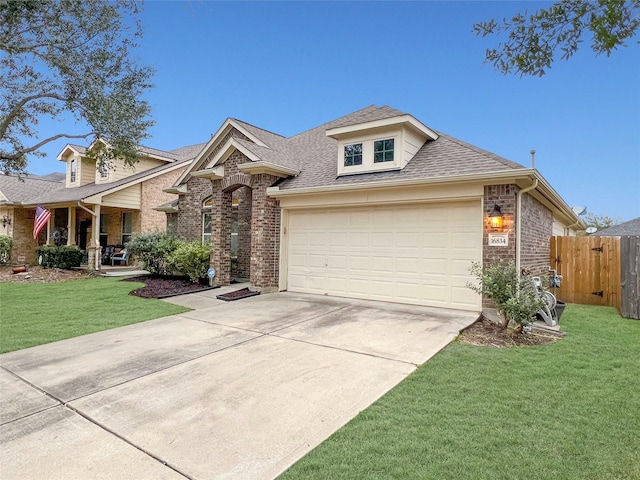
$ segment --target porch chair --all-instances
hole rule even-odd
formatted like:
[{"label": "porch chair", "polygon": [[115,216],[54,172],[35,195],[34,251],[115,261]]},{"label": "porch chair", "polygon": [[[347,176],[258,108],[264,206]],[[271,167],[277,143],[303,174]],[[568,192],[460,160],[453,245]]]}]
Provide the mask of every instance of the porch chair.
[{"label": "porch chair", "polygon": [[113,267],[115,262],[117,261],[123,263],[128,266],[128,262],[129,254],[128,250],[126,248],[121,251],[117,253],[114,253],[111,257],[111,261]]}]

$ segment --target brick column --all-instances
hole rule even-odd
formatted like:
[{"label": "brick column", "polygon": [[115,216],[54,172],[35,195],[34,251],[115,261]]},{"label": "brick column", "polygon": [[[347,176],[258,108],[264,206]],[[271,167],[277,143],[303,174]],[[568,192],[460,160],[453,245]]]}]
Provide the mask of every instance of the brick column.
[{"label": "brick column", "polygon": [[276,181],[277,177],[265,174],[261,174],[254,177],[252,197],[251,236],[251,283],[256,289],[264,291],[274,291],[278,288],[279,268],[279,253],[280,209],[278,200],[267,196],[266,189]]},{"label": "brick column", "polygon": [[231,263],[230,231],[231,219],[231,207],[232,209],[231,193],[222,191],[222,184],[221,180],[214,180],[212,183],[212,200],[211,241],[212,250],[211,259],[211,264],[216,270],[216,276],[214,280],[214,285],[230,285]]}]

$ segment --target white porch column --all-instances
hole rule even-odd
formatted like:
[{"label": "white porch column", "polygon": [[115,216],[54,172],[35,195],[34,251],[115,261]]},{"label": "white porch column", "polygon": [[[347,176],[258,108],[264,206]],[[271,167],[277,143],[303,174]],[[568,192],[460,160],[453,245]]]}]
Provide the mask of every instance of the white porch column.
[{"label": "white porch column", "polygon": [[91,210],[85,208],[86,210],[91,212],[92,216],[91,231],[91,237],[87,248],[88,252],[88,266],[90,270],[100,270],[101,264],[101,248],[99,243],[100,215],[100,205],[95,205],[92,212]]}]

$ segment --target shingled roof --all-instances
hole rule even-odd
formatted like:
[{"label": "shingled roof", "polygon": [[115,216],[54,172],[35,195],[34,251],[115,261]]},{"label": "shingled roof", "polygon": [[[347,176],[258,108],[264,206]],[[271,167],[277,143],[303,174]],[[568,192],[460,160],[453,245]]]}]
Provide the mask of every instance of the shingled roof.
[{"label": "shingled roof", "polygon": [[640,217],[628,221],[605,229],[604,229],[594,233],[590,236],[640,236]]},{"label": "shingled roof", "polygon": [[[16,202],[30,205],[80,201],[96,195],[119,189],[143,181],[151,175],[162,174],[164,170],[175,168],[179,165],[185,165],[192,160],[205,144],[199,144],[180,148],[164,154],[171,155],[173,162],[142,171],[113,182],[97,184],[93,182],[79,187],[65,188],[64,182],[56,184],[56,188],[37,187],[41,184],[33,184],[34,180],[30,180],[30,187],[25,189],[23,185],[17,184],[13,185],[13,190],[9,190],[14,196]],[[0,191],[4,193],[4,190],[0,182]]]},{"label": "shingled roof", "polygon": [[287,139],[285,151],[288,158],[287,165],[301,170],[298,176],[284,180],[279,184],[280,190],[286,190],[348,184],[362,184],[374,181],[396,180],[400,182],[411,180],[467,174],[476,174],[526,168],[521,165],[440,132],[437,140],[426,142],[403,170],[349,175],[337,177],[336,172],[338,142],[325,134],[328,129],[343,127],[406,115],[406,113],[387,106],[380,107],[373,105]]},{"label": "shingled roof", "polygon": [[52,192],[63,190],[65,186],[64,181],[53,180],[36,176],[24,175],[20,176],[12,174],[0,174],[0,204],[19,204],[30,200],[35,197]]}]

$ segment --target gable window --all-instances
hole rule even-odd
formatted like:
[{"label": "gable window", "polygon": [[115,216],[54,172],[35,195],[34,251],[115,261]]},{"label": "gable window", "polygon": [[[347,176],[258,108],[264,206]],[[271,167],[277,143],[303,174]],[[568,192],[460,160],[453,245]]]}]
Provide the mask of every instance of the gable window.
[{"label": "gable window", "polygon": [[344,165],[349,166],[362,165],[362,159],[363,147],[362,143],[355,144],[345,145],[344,150]]},{"label": "gable window", "polygon": [[76,181],[77,170],[77,166],[76,159],[72,159],[71,161],[70,168],[70,182],[72,182],[72,183]]},{"label": "gable window", "polygon": [[394,139],[389,139],[383,140],[374,141],[374,163],[378,163],[385,162],[394,161]]},{"label": "gable window", "polygon": [[108,170],[108,164],[105,162],[104,162],[99,165],[99,174],[101,179],[104,179],[108,178],[109,173]]}]

